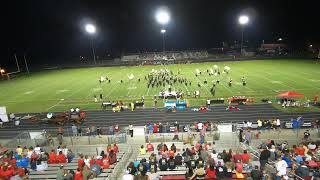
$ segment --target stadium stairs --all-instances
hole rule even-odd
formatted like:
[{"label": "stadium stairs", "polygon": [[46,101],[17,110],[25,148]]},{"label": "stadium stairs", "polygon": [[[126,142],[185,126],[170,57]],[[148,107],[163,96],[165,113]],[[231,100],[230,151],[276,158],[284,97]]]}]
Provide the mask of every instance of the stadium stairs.
[{"label": "stadium stairs", "polygon": [[[185,124],[191,124],[197,121],[210,121],[228,123],[232,122],[237,123],[250,120],[251,121],[255,121],[260,118],[263,119],[268,119],[276,117],[279,117],[282,122],[288,121],[292,118],[302,115],[305,121],[311,121],[315,117],[320,117],[320,112],[312,112],[294,113],[282,112],[275,108],[269,104],[257,104],[253,105],[245,105],[239,106],[240,111],[226,111],[226,105],[218,105],[209,107],[212,110],[204,113],[191,111],[185,112],[168,112],[164,109],[159,109],[155,111],[151,109],[138,109],[134,112],[126,111],[118,113],[114,113],[110,110],[91,111],[87,111],[87,116],[86,120],[81,127],[87,127],[93,125],[97,127],[108,127],[117,124],[122,127],[126,127],[131,123],[137,126],[144,126],[148,122],[174,123],[176,121],[182,125]],[[15,126],[13,122],[6,123],[0,132],[0,139],[10,139],[14,137],[22,131],[40,131],[44,129],[48,131],[55,131],[58,126],[35,122],[31,122],[27,120],[22,120],[19,126]],[[71,124],[69,122],[65,127],[66,134],[71,134]],[[22,117],[27,114],[16,114],[17,117]],[[33,115],[37,113],[29,113]]]}]

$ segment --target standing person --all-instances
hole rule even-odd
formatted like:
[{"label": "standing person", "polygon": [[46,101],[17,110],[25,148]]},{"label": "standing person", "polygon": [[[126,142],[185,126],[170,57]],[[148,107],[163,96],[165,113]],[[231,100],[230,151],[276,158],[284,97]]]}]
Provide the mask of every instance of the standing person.
[{"label": "standing person", "polygon": [[72,129],[72,133],[74,137],[77,136],[77,128],[75,124],[73,124],[71,128]]},{"label": "standing person", "polygon": [[93,125],[92,124],[90,131],[91,129],[91,134],[94,138],[96,135],[96,130],[97,130],[95,126]]},{"label": "standing person", "polygon": [[80,125],[78,126],[77,127],[77,136],[82,136],[82,130]]},{"label": "standing person", "polygon": [[0,128],[3,128],[3,122],[1,118],[0,119]]},{"label": "standing person", "polygon": [[239,142],[243,142],[243,129],[239,129]]},{"label": "standing person", "polygon": [[307,140],[309,139],[310,135],[309,130],[306,130],[304,133],[304,140],[308,141]]},{"label": "standing person", "polygon": [[259,160],[260,164],[260,170],[263,171],[266,163],[267,163],[268,160],[270,156],[270,151],[265,147],[264,147],[260,154]]},{"label": "standing person", "polygon": [[245,133],[245,142],[249,145],[250,145],[252,137],[252,132],[251,134],[250,129],[248,129]]},{"label": "standing person", "polygon": [[129,133],[132,138],[133,136],[133,125],[131,123],[129,126]]},{"label": "standing person", "polygon": [[277,158],[279,159],[278,160],[275,165],[277,172],[275,180],[281,180],[285,176],[287,175],[287,171],[288,165],[286,162],[287,161],[282,160],[281,156]]},{"label": "standing person", "polygon": [[174,136],[173,140],[179,140],[179,135],[178,137],[179,133],[177,126],[174,131]]}]

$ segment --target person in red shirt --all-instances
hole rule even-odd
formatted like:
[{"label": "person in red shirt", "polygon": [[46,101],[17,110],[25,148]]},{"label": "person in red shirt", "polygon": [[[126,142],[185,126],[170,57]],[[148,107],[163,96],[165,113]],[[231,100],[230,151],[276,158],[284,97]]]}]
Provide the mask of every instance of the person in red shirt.
[{"label": "person in red shirt", "polygon": [[83,155],[81,155],[79,160],[78,161],[78,168],[82,168],[84,165],[85,164],[84,160]]},{"label": "person in red shirt", "polygon": [[153,126],[153,131],[154,133],[158,133],[158,126],[155,122]]},{"label": "person in red shirt", "polygon": [[233,155],[233,159],[234,163],[239,162],[237,161],[242,160],[242,156],[241,155],[238,151]]},{"label": "person in red shirt", "polygon": [[214,164],[211,164],[206,170],[206,177],[204,178],[209,179],[216,179],[216,170],[214,166]]},{"label": "person in red shirt", "polygon": [[248,164],[250,160],[250,156],[247,152],[247,150],[244,150],[243,154],[241,156],[242,161],[244,164]]},{"label": "person in red shirt", "polygon": [[195,146],[195,150],[198,151],[199,151],[201,145],[199,141],[198,141],[196,145]]},{"label": "person in red shirt", "polygon": [[149,141],[149,144],[147,144],[147,151],[150,152],[154,151],[154,147]]},{"label": "person in red shirt", "polygon": [[74,180],[83,180],[83,176],[81,171],[80,168],[77,168],[77,170],[74,175]]},{"label": "person in red shirt", "polygon": [[57,159],[58,163],[66,163],[66,158],[64,154],[63,155],[62,151],[60,151],[58,156]]},{"label": "person in red shirt", "polygon": [[235,165],[235,169],[238,173],[242,173],[243,169],[243,162],[242,164],[241,160],[238,160],[236,164]]},{"label": "person in red shirt", "polygon": [[119,152],[119,148],[116,143],[115,143],[113,147],[113,149],[114,153],[118,153]]},{"label": "person in red shirt", "polygon": [[109,162],[111,165],[117,162],[117,157],[115,153],[114,153],[112,149],[111,152],[109,154]]},{"label": "person in red shirt", "polygon": [[305,154],[305,151],[303,147],[301,145],[298,147],[294,146],[294,152],[299,155],[302,156],[306,155]]},{"label": "person in red shirt", "polygon": [[93,155],[89,162],[90,164],[91,167],[95,162],[95,157]]},{"label": "person in red shirt", "polygon": [[97,164],[101,167],[103,165],[102,161],[102,157],[100,156],[96,158],[98,159],[95,161],[96,163]]},{"label": "person in red shirt", "polygon": [[105,155],[103,159],[102,160],[102,166],[100,166],[104,169],[108,169],[110,166],[109,158]]},{"label": "person in red shirt", "polygon": [[172,157],[174,157],[174,151],[173,150],[169,150],[169,158]]},{"label": "person in red shirt", "polygon": [[49,155],[48,165],[49,164],[57,163],[57,156],[54,150],[52,150]]},{"label": "person in red shirt", "polygon": [[2,177],[4,179],[10,179],[10,177],[14,175],[14,171],[13,170],[9,170],[7,165],[5,165],[5,167],[4,165],[0,171],[0,177]]}]

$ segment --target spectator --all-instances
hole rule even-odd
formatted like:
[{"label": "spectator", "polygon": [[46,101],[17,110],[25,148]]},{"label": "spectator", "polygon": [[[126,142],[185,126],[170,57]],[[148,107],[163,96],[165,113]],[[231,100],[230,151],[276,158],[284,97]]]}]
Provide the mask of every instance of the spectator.
[{"label": "spectator", "polygon": [[146,148],[142,145],[140,148],[140,155],[145,155],[146,153]]},{"label": "spectator", "polygon": [[77,128],[75,124],[73,124],[71,128],[72,128],[72,132],[73,136],[77,136]]},{"label": "spectator", "polygon": [[79,167],[78,167],[76,171],[74,176],[74,180],[83,180],[83,176],[82,172]]},{"label": "spectator", "polygon": [[270,151],[266,148],[264,148],[260,154],[259,160],[260,164],[260,170],[264,170],[265,165],[267,162],[270,156]]},{"label": "spectator", "polygon": [[98,164],[94,162],[91,166],[90,170],[91,170],[92,175],[93,173],[93,177],[95,177],[101,174],[102,171],[101,166],[98,165]]},{"label": "spectator", "polygon": [[154,149],[153,145],[149,142],[147,145],[147,151],[150,152],[154,151]]},{"label": "spectator", "polygon": [[133,180],[134,178],[135,177],[131,174],[129,173],[131,172],[127,170],[125,174],[123,175],[122,180]]},{"label": "spectator", "polygon": [[159,161],[159,167],[161,171],[166,171],[168,168],[168,163],[166,158],[162,157]]},{"label": "spectator", "polygon": [[288,165],[287,165],[286,161],[282,160],[282,158],[280,157],[278,157],[278,160],[275,165],[277,172],[276,176],[276,180],[280,180],[282,178],[287,175],[287,169]]},{"label": "spectator", "polygon": [[182,164],[182,159],[183,159],[181,155],[180,154],[179,152],[175,157],[175,163],[177,166],[181,166]]},{"label": "spectator", "polygon": [[113,148],[114,153],[118,154],[117,153],[119,152],[119,148],[117,144],[115,142]]},{"label": "spectator", "polygon": [[178,128],[175,128],[174,132],[174,136],[173,140],[179,140],[179,133]]},{"label": "spectator", "polygon": [[248,164],[250,161],[250,156],[247,152],[247,150],[244,150],[243,154],[241,155],[241,159],[244,164]]},{"label": "spectator", "polygon": [[104,169],[108,169],[110,166],[110,161],[108,156],[106,155],[105,154],[102,160],[102,168]]},{"label": "spectator", "polygon": [[58,172],[57,170],[57,175],[56,179],[59,180],[64,180],[64,168],[63,170],[64,166],[62,165],[60,165]]},{"label": "spectator", "polygon": [[51,164],[57,163],[57,156],[54,150],[55,149],[52,149],[49,155],[49,158],[48,163]]},{"label": "spectator", "polygon": [[177,149],[176,147],[174,143],[173,143],[170,148],[170,149],[174,151],[175,154]]},{"label": "spectator", "polygon": [[302,162],[300,164],[295,171],[295,172],[298,176],[303,177],[309,176],[309,168],[304,164],[306,163]]},{"label": "spectator", "polygon": [[90,170],[89,167],[85,165],[83,168],[82,172],[83,180],[88,180],[90,176],[91,172],[90,174]]},{"label": "spectator", "polygon": [[110,162],[111,165],[117,162],[117,156],[112,149],[109,154],[109,158]]},{"label": "spectator", "polygon": [[90,158],[89,160],[88,155],[85,155],[84,160],[85,166],[90,167]]},{"label": "spectator", "polygon": [[60,151],[58,156],[57,157],[58,163],[66,163],[66,158],[64,154],[63,155],[62,151]]},{"label": "spectator", "polygon": [[131,175],[135,175],[136,173],[136,168],[134,167],[134,163],[132,162],[131,161],[127,167],[127,172],[128,170]]},{"label": "spectator", "polygon": [[263,175],[259,169],[260,168],[256,165],[252,171],[251,172],[251,176],[253,180],[261,180]]},{"label": "spectator", "polygon": [[197,180],[204,179],[204,178],[206,175],[206,173],[203,167],[197,167],[197,168],[194,172],[192,176],[189,178],[191,179],[195,178]]},{"label": "spectator", "polygon": [[129,133],[132,138],[133,136],[133,125],[131,123],[129,126]]},{"label": "spectator", "polygon": [[238,152],[240,151],[235,151],[237,152],[233,155],[233,159],[234,163],[236,163],[241,160],[242,160],[242,157],[240,153]]},{"label": "spectator", "polygon": [[204,178],[209,179],[216,179],[217,178],[216,173],[216,169],[214,165],[212,164],[206,169],[205,173],[206,171],[206,177]]},{"label": "spectator", "polygon": [[78,168],[82,168],[85,164],[83,155],[80,155],[80,159],[78,161]]},{"label": "spectator", "polygon": [[175,161],[173,157],[170,157],[168,161],[168,167],[170,170],[174,170],[176,167]]},{"label": "spectator", "polygon": [[82,136],[82,130],[80,125],[78,126],[77,127],[77,136]]}]

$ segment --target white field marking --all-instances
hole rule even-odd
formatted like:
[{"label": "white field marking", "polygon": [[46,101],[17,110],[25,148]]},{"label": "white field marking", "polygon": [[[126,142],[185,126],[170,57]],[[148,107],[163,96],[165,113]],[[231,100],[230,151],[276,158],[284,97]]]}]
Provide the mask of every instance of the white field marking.
[{"label": "white field marking", "polygon": [[271,81],[272,84],[281,84],[283,82],[281,81]]},{"label": "white field marking", "polygon": [[101,91],[103,89],[100,87],[98,88],[93,88],[92,91],[95,92]]},{"label": "white field marking", "polygon": [[57,90],[56,94],[65,93],[63,92],[68,92],[70,90],[66,89],[61,89],[63,90]]},{"label": "white field marking", "polygon": [[[60,104],[60,103],[64,101],[64,99],[67,99],[72,96],[76,93],[80,91],[84,88],[85,88],[85,86],[81,86],[83,87],[77,89],[77,90],[74,91],[69,95],[65,98],[64,97],[62,101],[62,97],[58,102],[58,103],[55,104],[47,109],[47,110],[51,109],[56,106]],[[83,84],[88,80],[86,79],[82,79],[81,84],[83,83]],[[71,86],[72,87],[78,86],[78,83],[76,83]],[[86,72],[87,74],[89,70],[87,70]]]},{"label": "white field marking", "polygon": [[312,79],[307,79],[310,81],[315,82],[319,82],[320,80]]},{"label": "white field marking", "polygon": [[137,87],[135,86],[131,86],[133,87],[129,87],[126,89],[130,90],[137,89]]},{"label": "white field marking", "polygon": [[59,103],[57,103],[52,106],[48,108],[47,107],[47,111],[55,107],[61,103],[61,102],[65,100],[63,99],[59,99],[61,100],[57,102]]},{"label": "white field marking", "polygon": [[29,91],[22,93],[26,95],[34,93],[33,89],[32,91]]},{"label": "white field marking", "polygon": [[242,85],[242,83],[240,82],[235,82],[234,84],[238,85]]}]

